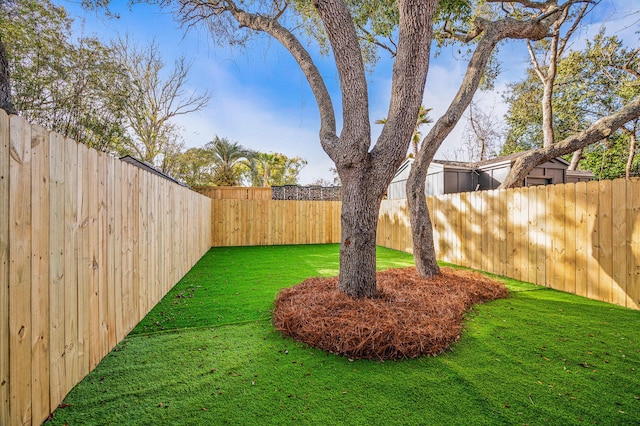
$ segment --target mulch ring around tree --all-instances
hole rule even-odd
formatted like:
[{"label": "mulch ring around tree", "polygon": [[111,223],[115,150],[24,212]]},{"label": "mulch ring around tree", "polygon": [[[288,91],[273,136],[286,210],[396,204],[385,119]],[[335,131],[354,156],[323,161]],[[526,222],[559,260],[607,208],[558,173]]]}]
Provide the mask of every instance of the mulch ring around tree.
[{"label": "mulch ring around tree", "polygon": [[430,279],[418,277],[417,270],[413,267],[377,272],[377,294],[375,298],[353,299],[341,292],[337,286],[337,278],[310,278],[295,286],[281,291],[276,298],[273,321],[276,328],[282,333],[316,348],[355,359],[369,359],[386,360],[418,357],[422,355],[432,356],[442,353],[460,338],[463,327],[464,313],[476,304],[507,297],[508,292],[503,284],[475,272],[442,268],[440,276]]}]

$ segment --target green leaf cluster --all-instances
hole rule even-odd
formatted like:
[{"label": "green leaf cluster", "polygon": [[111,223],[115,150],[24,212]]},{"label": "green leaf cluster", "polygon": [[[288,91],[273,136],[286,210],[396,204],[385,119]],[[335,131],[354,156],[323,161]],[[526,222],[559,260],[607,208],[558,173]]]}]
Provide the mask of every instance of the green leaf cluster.
[{"label": "green leaf cluster", "polygon": [[55,5],[49,0],[14,0],[0,2],[0,35],[6,47],[12,82],[13,101],[18,112],[30,122],[41,125],[94,148],[107,152],[120,153],[128,136],[125,132],[123,107],[127,97],[127,80],[109,48],[95,38],[87,37],[73,38],[71,32],[72,19],[68,16],[64,8]]},{"label": "green leaf cluster", "polygon": [[189,149],[177,156],[172,174],[176,178],[184,182],[191,187],[214,186],[239,186],[243,184],[259,187],[264,186],[297,184],[300,172],[307,163],[305,159],[298,157],[289,157],[280,153],[265,153],[251,150],[243,147],[240,143],[216,136],[213,140],[209,142],[203,147]]}]

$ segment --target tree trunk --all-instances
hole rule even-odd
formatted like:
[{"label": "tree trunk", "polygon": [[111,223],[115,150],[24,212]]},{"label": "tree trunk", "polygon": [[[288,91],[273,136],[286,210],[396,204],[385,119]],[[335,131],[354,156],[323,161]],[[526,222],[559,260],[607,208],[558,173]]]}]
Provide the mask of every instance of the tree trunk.
[{"label": "tree trunk", "polygon": [[554,142],[553,115],[552,101],[553,93],[554,78],[548,78],[544,82],[543,88],[542,109],[542,116],[543,120],[542,125],[543,129],[543,146],[546,147],[551,146]]},{"label": "tree trunk", "polygon": [[343,187],[341,221],[342,230],[340,254],[340,268],[338,286],[341,291],[354,298],[371,297],[375,296],[376,290],[376,237],[378,217],[382,194],[371,185],[370,178],[366,172],[366,167],[350,175],[349,179],[343,179]]},{"label": "tree trunk", "polygon": [[486,32],[478,43],[469,63],[464,78],[456,95],[445,114],[436,122],[422,142],[420,149],[411,169],[407,183],[407,197],[412,233],[414,257],[417,270],[421,276],[428,278],[438,274],[439,269],[436,259],[433,237],[432,223],[429,214],[424,189],[428,168],[441,144],[450,133],[470,103],[479,85],[491,53],[499,41],[506,38],[519,38],[540,39],[546,36],[549,23],[536,21],[522,22],[507,19],[491,22],[478,18],[475,25]]},{"label": "tree trunk", "polygon": [[433,228],[426,202],[425,186],[427,171],[435,153],[434,148],[435,144],[431,144],[432,149],[424,149],[420,152],[422,155],[417,156],[411,169],[407,182],[406,192],[414,247],[413,252],[417,271],[419,275],[425,278],[429,278],[439,274],[440,270],[439,266],[436,260],[436,255],[433,237]]},{"label": "tree trunk", "polygon": [[0,109],[4,110],[9,114],[18,114],[11,101],[11,91],[9,67],[6,51],[1,36],[0,39]]},{"label": "tree trunk", "polygon": [[611,134],[628,122],[640,117],[640,95],[632,101],[613,114],[599,119],[586,130],[571,136],[549,147],[545,147],[528,151],[518,158],[513,165],[508,175],[500,186],[500,189],[517,187],[522,185],[522,183],[529,172],[538,165],[557,157],[568,154],[604,139],[608,138]]},{"label": "tree trunk", "polygon": [[631,171],[633,164],[637,142],[635,132],[630,132],[629,134],[630,138],[628,158],[625,171],[626,171],[626,179],[629,179],[631,175]]},{"label": "tree trunk", "polygon": [[580,160],[582,159],[583,149],[579,149],[573,153],[572,159],[570,164],[568,168],[568,170],[574,171],[577,170]]}]

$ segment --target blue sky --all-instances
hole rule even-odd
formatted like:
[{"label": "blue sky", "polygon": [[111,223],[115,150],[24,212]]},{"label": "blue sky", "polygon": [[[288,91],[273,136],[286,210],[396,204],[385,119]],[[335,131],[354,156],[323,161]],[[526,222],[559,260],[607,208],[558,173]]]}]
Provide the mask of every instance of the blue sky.
[{"label": "blue sky", "polygon": [[[196,91],[210,90],[212,97],[209,105],[202,111],[181,118],[176,122],[184,128],[186,147],[202,146],[216,135],[238,142],[247,148],[305,158],[309,162],[300,175],[301,184],[307,184],[319,178],[333,179],[329,169],[333,164],[321,147],[318,139],[319,121],[316,104],[305,78],[289,54],[274,41],[264,38],[251,42],[247,48],[221,46],[214,43],[205,30],[193,29],[185,33],[168,13],[160,11],[158,7],[141,4],[128,7],[127,0],[112,0],[111,10],[119,14],[119,19],[108,18],[100,13],[83,11],[78,0],[53,0],[55,4],[64,6],[75,21],[74,30],[76,35],[97,36],[105,40],[127,34],[142,47],[155,39],[168,66],[182,53],[193,63],[190,74],[189,89]],[[640,13],[640,0],[603,0],[574,37],[573,48],[579,49],[584,46],[584,40],[596,33],[603,24],[607,26],[607,34],[616,34],[630,46],[639,45]],[[434,120],[444,113],[458,88],[467,64],[455,50],[446,50],[432,58],[423,104],[434,109],[430,115]],[[478,93],[477,99],[499,119],[506,110],[500,95],[508,82],[517,80],[529,63],[524,41],[509,43],[501,48],[502,73],[493,92]],[[390,93],[390,77],[391,61],[381,52],[382,59],[373,74],[369,76],[369,95],[372,122],[386,116]],[[460,159],[458,151],[462,143],[466,121],[464,117],[437,153],[436,158]],[[338,111],[340,98],[337,75],[329,58],[319,58],[319,65]],[[381,129],[380,125],[372,124],[372,132],[375,138]],[[426,135],[428,125],[421,130]]]}]

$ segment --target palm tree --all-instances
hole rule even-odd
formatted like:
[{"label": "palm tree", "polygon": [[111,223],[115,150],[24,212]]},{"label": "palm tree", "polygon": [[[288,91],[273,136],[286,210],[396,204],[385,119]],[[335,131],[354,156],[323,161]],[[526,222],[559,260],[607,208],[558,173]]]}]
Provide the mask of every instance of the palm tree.
[{"label": "palm tree", "polygon": [[217,135],[213,140],[205,145],[205,150],[210,151],[213,161],[213,183],[218,186],[239,186],[244,165],[241,160],[253,158],[254,153],[240,145],[239,143],[230,141],[226,138],[219,138]]},{"label": "palm tree", "polygon": [[253,186],[261,186],[266,187],[274,185],[278,185],[297,184],[298,172],[308,163],[303,158],[295,157],[288,157],[281,153],[271,153],[255,152],[253,158],[243,162],[249,169],[249,178]]},{"label": "palm tree", "polygon": [[[412,136],[413,156],[417,156],[419,149],[419,145],[422,138],[422,135],[419,130],[421,126],[425,124],[431,123],[434,121],[427,115],[433,108],[426,108],[421,104],[419,111],[414,132]],[[383,124],[387,122],[386,117],[375,121],[376,124]]]},{"label": "palm tree", "polygon": [[280,158],[276,154],[270,153],[259,153],[256,157],[256,161],[260,166],[262,170],[262,186],[267,188],[271,184],[270,180],[271,172],[280,162],[281,164]]}]

